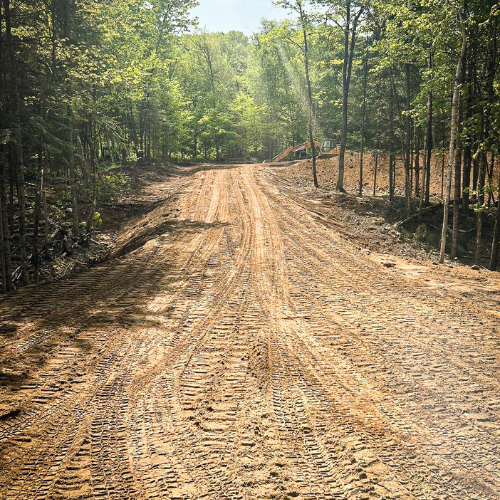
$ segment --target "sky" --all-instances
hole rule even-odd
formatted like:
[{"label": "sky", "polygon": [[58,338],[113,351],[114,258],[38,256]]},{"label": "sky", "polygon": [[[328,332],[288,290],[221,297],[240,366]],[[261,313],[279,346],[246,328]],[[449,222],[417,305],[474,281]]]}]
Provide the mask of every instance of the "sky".
[{"label": "sky", "polygon": [[199,0],[199,6],[192,10],[192,15],[199,17],[199,27],[209,32],[227,32],[232,30],[241,31],[248,35],[258,30],[261,18],[272,19],[284,19],[290,14],[285,10],[272,4],[272,0]]}]

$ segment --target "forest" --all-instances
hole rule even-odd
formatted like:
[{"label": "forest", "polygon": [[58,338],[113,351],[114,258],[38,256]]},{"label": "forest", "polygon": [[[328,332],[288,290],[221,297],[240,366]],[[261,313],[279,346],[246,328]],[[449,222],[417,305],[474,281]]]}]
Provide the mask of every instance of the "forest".
[{"label": "forest", "polygon": [[[285,0],[276,2],[289,14],[283,22],[262,20],[260,30],[249,37],[240,32],[208,33],[199,30],[191,12],[196,0],[1,0],[0,21],[0,276],[2,293],[40,280],[40,265],[55,253],[54,240],[64,231],[66,244],[84,246],[99,223],[99,205],[136,185],[141,166],[156,162],[261,162],[272,158],[288,146],[329,137],[337,137],[340,144],[338,191],[344,191],[344,158],[347,150],[360,151],[358,194],[363,193],[363,153],[387,155],[390,183],[387,195],[393,201],[397,181],[404,186],[405,217],[429,207],[430,163],[437,154],[445,164],[444,212],[440,259],[457,256],[459,229],[464,218],[475,217],[476,262],[487,247],[489,254],[489,269],[496,270],[499,264],[500,214],[499,146],[500,142],[500,69],[499,46],[500,4],[486,0]],[[404,165],[404,178],[395,178],[397,161]],[[495,228],[486,238],[485,224]]]}]

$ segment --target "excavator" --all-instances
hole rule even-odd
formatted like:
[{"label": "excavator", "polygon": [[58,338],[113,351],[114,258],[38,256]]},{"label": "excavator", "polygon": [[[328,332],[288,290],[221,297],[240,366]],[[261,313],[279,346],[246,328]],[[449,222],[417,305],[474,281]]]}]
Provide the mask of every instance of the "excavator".
[{"label": "excavator", "polygon": [[[314,141],[316,149],[319,153],[317,157],[321,159],[331,158],[339,155],[340,151],[340,147],[334,139],[324,139],[321,143],[318,141]],[[292,154],[299,153],[311,148],[311,143],[312,142],[308,141],[304,143],[297,146],[291,146],[273,158],[270,163],[278,162],[286,158]]]}]

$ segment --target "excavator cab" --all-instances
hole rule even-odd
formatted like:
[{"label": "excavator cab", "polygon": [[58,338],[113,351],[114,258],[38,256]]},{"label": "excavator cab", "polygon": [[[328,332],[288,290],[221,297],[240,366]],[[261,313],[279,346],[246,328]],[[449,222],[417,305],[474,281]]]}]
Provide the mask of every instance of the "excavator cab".
[{"label": "excavator cab", "polygon": [[323,139],[321,144],[319,158],[328,158],[338,156],[340,152],[340,146],[335,139],[329,138]]},{"label": "excavator cab", "polygon": [[325,152],[329,152],[337,146],[336,141],[333,139],[323,139],[321,146],[321,153]]}]

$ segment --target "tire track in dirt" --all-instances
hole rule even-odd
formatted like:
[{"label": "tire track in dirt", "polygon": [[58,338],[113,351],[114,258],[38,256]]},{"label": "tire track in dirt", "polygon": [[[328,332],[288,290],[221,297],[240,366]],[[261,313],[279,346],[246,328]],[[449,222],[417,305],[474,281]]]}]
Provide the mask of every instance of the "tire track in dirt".
[{"label": "tire track in dirt", "polygon": [[[274,320],[276,332],[271,341],[271,348],[274,354],[274,411],[282,422],[283,441],[289,446],[295,440],[294,447],[289,452],[290,458],[295,460],[297,472],[296,481],[300,492],[307,485],[316,484],[317,491],[312,490],[306,498],[332,498],[348,496],[354,498],[353,494],[364,489],[356,484],[359,480],[353,472],[352,459],[341,465],[338,459],[340,451],[331,446],[342,438],[342,430],[333,422],[329,425],[324,425],[325,415],[337,413],[325,396],[323,388],[317,380],[311,379],[301,366],[297,364],[297,356],[304,353],[293,332],[282,320],[292,310],[284,272],[282,266],[276,267],[277,275],[273,281],[282,284],[282,289],[275,292],[274,300],[268,302],[274,305],[270,315]],[[282,238],[268,202],[260,192],[260,206],[266,207],[270,230],[270,241],[281,241]],[[280,244],[277,261],[285,262],[284,247]],[[317,415],[318,420],[311,418],[317,406],[321,406],[323,411],[328,413]],[[296,440],[296,436],[302,434],[302,442]],[[264,283],[263,290],[268,286]],[[275,256],[277,249],[273,249]]]},{"label": "tire track in dirt", "polygon": [[[107,373],[117,371],[111,381],[106,381],[103,388],[95,390],[93,394],[88,396],[88,398],[81,398],[83,401],[83,405],[87,406],[93,400],[97,400],[97,409],[93,427],[97,429],[101,427],[101,420],[108,426],[101,434],[109,433],[110,424],[109,419],[100,419],[98,415],[100,411],[105,413],[114,407],[109,404],[109,393],[123,393],[124,382],[122,381],[118,384],[117,381],[122,380],[128,376],[130,379],[130,362],[133,362],[139,355],[137,346],[133,350],[129,343],[125,349],[119,342],[120,339],[114,338],[112,342],[116,345],[112,349],[111,354],[107,356],[97,368],[97,380],[94,380],[92,387],[99,386],[99,379],[104,378]],[[150,271],[142,272],[142,279],[147,278],[143,282],[150,287],[150,282],[154,283],[157,281],[149,278],[156,274],[161,274],[162,260],[162,255],[155,255],[161,252],[156,251],[154,252],[146,252],[137,272],[145,271],[145,261],[151,262],[155,265],[150,266]],[[43,471],[42,460],[50,461],[52,456],[58,457],[58,451],[53,446],[49,447],[44,454],[43,450],[40,450],[40,456],[44,458],[39,459],[32,465],[36,466],[36,473],[40,479],[41,486],[35,481],[37,488],[46,488],[45,483],[50,483],[53,476],[47,476]],[[78,406],[79,401],[71,401],[70,410],[62,415],[58,420],[56,420],[59,416],[53,412],[48,413],[43,419],[52,419],[55,423],[51,423],[51,428],[79,427],[69,416],[75,410],[75,406]],[[188,263],[191,270],[196,267],[196,259],[193,257],[198,253],[194,250],[191,256],[189,254],[189,262],[184,264],[185,267]],[[123,410],[127,410],[123,398],[115,400],[115,407]],[[132,303],[137,303],[138,287],[134,286],[131,293]],[[110,279],[116,286],[122,284],[116,278],[116,273],[112,271]],[[106,464],[110,460],[105,460],[98,455],[94,462]],[[27,415],[27,426],[29,426],[34,419],[34,415]],[[98,445],[98,447],[107,451],[111,443],[107,443],[107,446]],[[204,263],[205,254],[201,252],[199,261]],[[46,378],[55,378],[56,373],[52,374],[48,373]],[[106,477],[106,474],[99,474],[95,473],[94,476],[98,477]],[[199,245],[203,244],[205,253],[209,247],[202,242]],[[92,439],[100,433],[97,431],[92,433]],[[122,353],[116,356],[116,350],[121,348]],[[23,488],[23,495],[27,495],[27,489]],[[48,435],[56,434],[48,429]],[[64,445],[60,445],[65,451],[68,446]],[[128,351],[128,356],[124,355],[122,351]],[[202,279],[198,279],[198,286],[199,288]],[[149,290],[145,295],[150,295],[152,290]],[[60,466],[60,462],[56,462],[56,468]],[[107,477],[107,481],[110,481],[112,475]],[[137,274],[131,278],[137,280]],[[117,299],[123,301],[123,296]],[[19,425],[17,425],[17,432],[19,432]],[[54,468],[53,461],[50,468]],[[113,467],[117,465],[114,460]],[[15,485],[11,490],[16,490]],[[92,495],[98,495],[94,491]],[[214,205],[218,204],[216,199]],[[119,347],[115,347],[118,342]],[[61,442],[62,438],[57,441]]]},{"label": "tire track in dirt", "polygon": [[[295,213],[290,216],[287,225],[283,232],[285,235],[294,234],[301,236],[299,241],[293,238],[296,244],[295,248],[297,251],[297,255],[294,255],[290,260],[295,264],[302,264],[300,271],[296,274],[299,276],[307,276],[307,269],[314,269],[317,275],[318,269],[321,275],[321,269],[327,269],[329,272],[320,277],[316,275],[314,279],[314,284],[308,283],[309,287],[302,287],[299,293],[295,294],[300,298],[301,302],[307,302],[308,298],[312,301],[314,298],[338,295],[346,295],[346,292],[353,291],[352,282],[356,283],[358,281],[355,273],[349,275],[349,267],[352,267],[353,262],[348,255],[342,255],[343,251],[339,254],[338,245],[334,240],[333,243],[329,237],[328,246],[334,253],[334,258],[322,254],[320,258],[318,255],[318,249],[314,247],[315,252],[310,252],[310,248],[313,245],[308,243],[313,240],[315,244],[322,232],[320,228],[316,227],[318,225],[309,223],[307,227],[301,227],[297,225],[297,220],[301,218],[300,214],[295,214]],[[405,337],[409,334],[422,333],[422,329],[424,334],[422,337],[427,336],[429,339],[435,336],[430,328],[420,325],[418,326],[419,330],[412,331],[412,326],[414,321],[404,315],[402,317],[398,318],[389,317],[392,321],[388,327],[396,331],[397,336]],[[359,327],[361,322],[364,331],[370,323],[370,320],[374,317],[381,316],[381,313],[377,314],[376,308],[373,310],[369,310],[370,314],[363,317],[357,314],[359,323],[356,325]],[[309,325],[298,329],[304,331],[310,331],[315,327],[314,323],[317,322],[315,316],[316,314],[320,319],[325,313],[328,317],[328,312],[321,311],[321,312],[311,310],[307,312],[314,318],[312,322],[308,321]],[[483,444],[487,444],[489,441],[489,449],[486,455],[488,458],[485,462],[494,459],[495,448],[494,444],[495,442],[495,438],[488,440],[488,436],[483,436]],[[326,262],[330,259],[337,261],[341,264],[345,263],[346,264],[344,269],[339,269],[337,273],[330,275],[331,269],[333,263]],[[353,366],[349,366],[350,370],[347,370],[342,373],[336,373],[343,380],[349,380],[351,374],[356,373],[356,371]],[[487,387],[496,388],[496,381],[485,377],[481,377],[481,385]],[[460,362],[457,366],[456,360],[453,367],[456,371],[457,367],[463,372],[467,373],[469,367],[464,363]],[[334,323],[341,324],[343,327],[348,326],[348,322],[343,321],[338,315],[331,317]],[[381,304],[382,308],[378,303],[379,308],[387,315],[387,311],[391,309],[391,302],[387,300],[385,304]],[[471,463],[478,462],[477,455],[469,454],[466,458],[467,462]],[[284,206],[288,209],[286,201],[280,198],[278,208],[278,204],[274,207],[277,211],[279,207],[285,210]],[[353,305],[356,301],[357,297],[351,293],[348,297],[348,303]],[[453,324],[454,320],[447,317],[449,323],[451,323],[451,333],[459,325]],[[404,321],[406,330],[400,330],[397,323]],[[420,318],[416,315],[417,319],[427,318],[427,314],[432,314],[433,311],[430,309]],[[394,295],[393,291],[388,287],[386,287],[385,294]],[[303,253],[303,249],[309,250],[308,253],[312,253],[314,259]],[[482,464],[479,464],[475,473],[475,474],[479,476]],[[370,272],[359,273],[364,278],[370,276]],[[447,382],[453,381],[453,376],[447,373]],[[429,291],[422,288],[422,293],[425,292],[424,299],[429,295]],[[398,281],[391,283],[391,285],[397,290],[398,288]],[[394,304],[398,304],[394,297],[390,297],[393,299],[392,303],[392,307],[394,310]],[[423,348],[428,351],[428,346],[421,343],[419,347]],[[438,391],[437,389],[431,396],[435,399]],[[347,400],[348,405],[353,405],[353,397],[351,401]],[[324,285],[329,282],[333,282],[331,287],[330,287]],[[307,233],[310,232],[311,239],[307,239]],[[333,364],[335,366],[339,366],[337,359]],[[343,278],[339,280],[334,277],[339,275]],[[484,489],[488,492],[488,486],[484,484]],[[362,383],[358,376],[356,383]],[[345,311],[340,310],[339,312],[349,313],[346,309]],[[436,369],[440,368],[440,365],[436,364],[435,367]],[[494,398],[494,392],[491,392],[490,396]],[[356,316],[356,314],[348,314],[348,316]],[[415,354],[423,355],[421,351]],[[369,360],[368,365],[373,362],[373,360]],[[472,471],[466,469],[467,471],[466,475]],[[381,272],[380,266],[376,271]],[[312,337],[308,336],[308,341],[310,341]],[[360,392],[353,389],[353,393]],[[408,283],[404,283],[403,286],[406,287]],[[365,283],[364,286],[370,285],[369,283]],[[360,343],[357,347],[358,348],[362,347]],[[442,431],[442,426],[437,429]],[[408,411],[407,407],[402,409]],[[435,351],[434,356],[438,357]],[[402,284],[399,284],[399,288],[401,288]],[[361,286],[357,290],[362,290]],[[326,323],[324,328],[326,328],[328,323]],[[373,335],[378,332],[372,332]],[[331,352],[329,358],[332,358]],[[440,370],[437,370],[439,376]],[[378,405],[373,405],[374,407],[378,407]],[[314,239],[313,232],[316,236]],[[357,353],[356,349],[352,350]],[[371,352],[372,358],[374,353]],[[347,269],[347,273],[343,271]],[[404,300],[408,300],[406,296]],[[358,341],[359,339],[359,331],[358,333]],[[423,418],[421,414],[419,418]],[[457,428],[461,428],[459,424]],[[352,339],[355,339],[354,334]],[[413,337],[411,342],[414,342]],[[467,482],[467,477],[464,481]],[[441,352],[441,358],[442,356],[442,350]],[[488,457],[488,453],[491,455]],[[439,398],[437,402],[439,403]]]},{"label": "tire track in dirt", "polygon": [[[20,416],[0,422],[0,497],[8,499],[164,498],[169,499],[418,499],[494,499],[500,492],[498,448],[500,411],[498,398],[499,330],[474,302],[450,290],[432,290],[424,279],[408,278],[397,269],[388,270],[370,260],[275,185],[259,166],[206,169],[191,176],[175,199],[178,209],[176,233],[159,234],[135,252],[66,282],[32,289],[0,302],[0,311],[17,325],[17,333],[0,346],[19,358],[45,346],[52,346],[51,357],[15,391],[0,388],[0,402],[22,407]],[[167,212],[160,207],[144,219],[149,228],[162,223]]]}]

